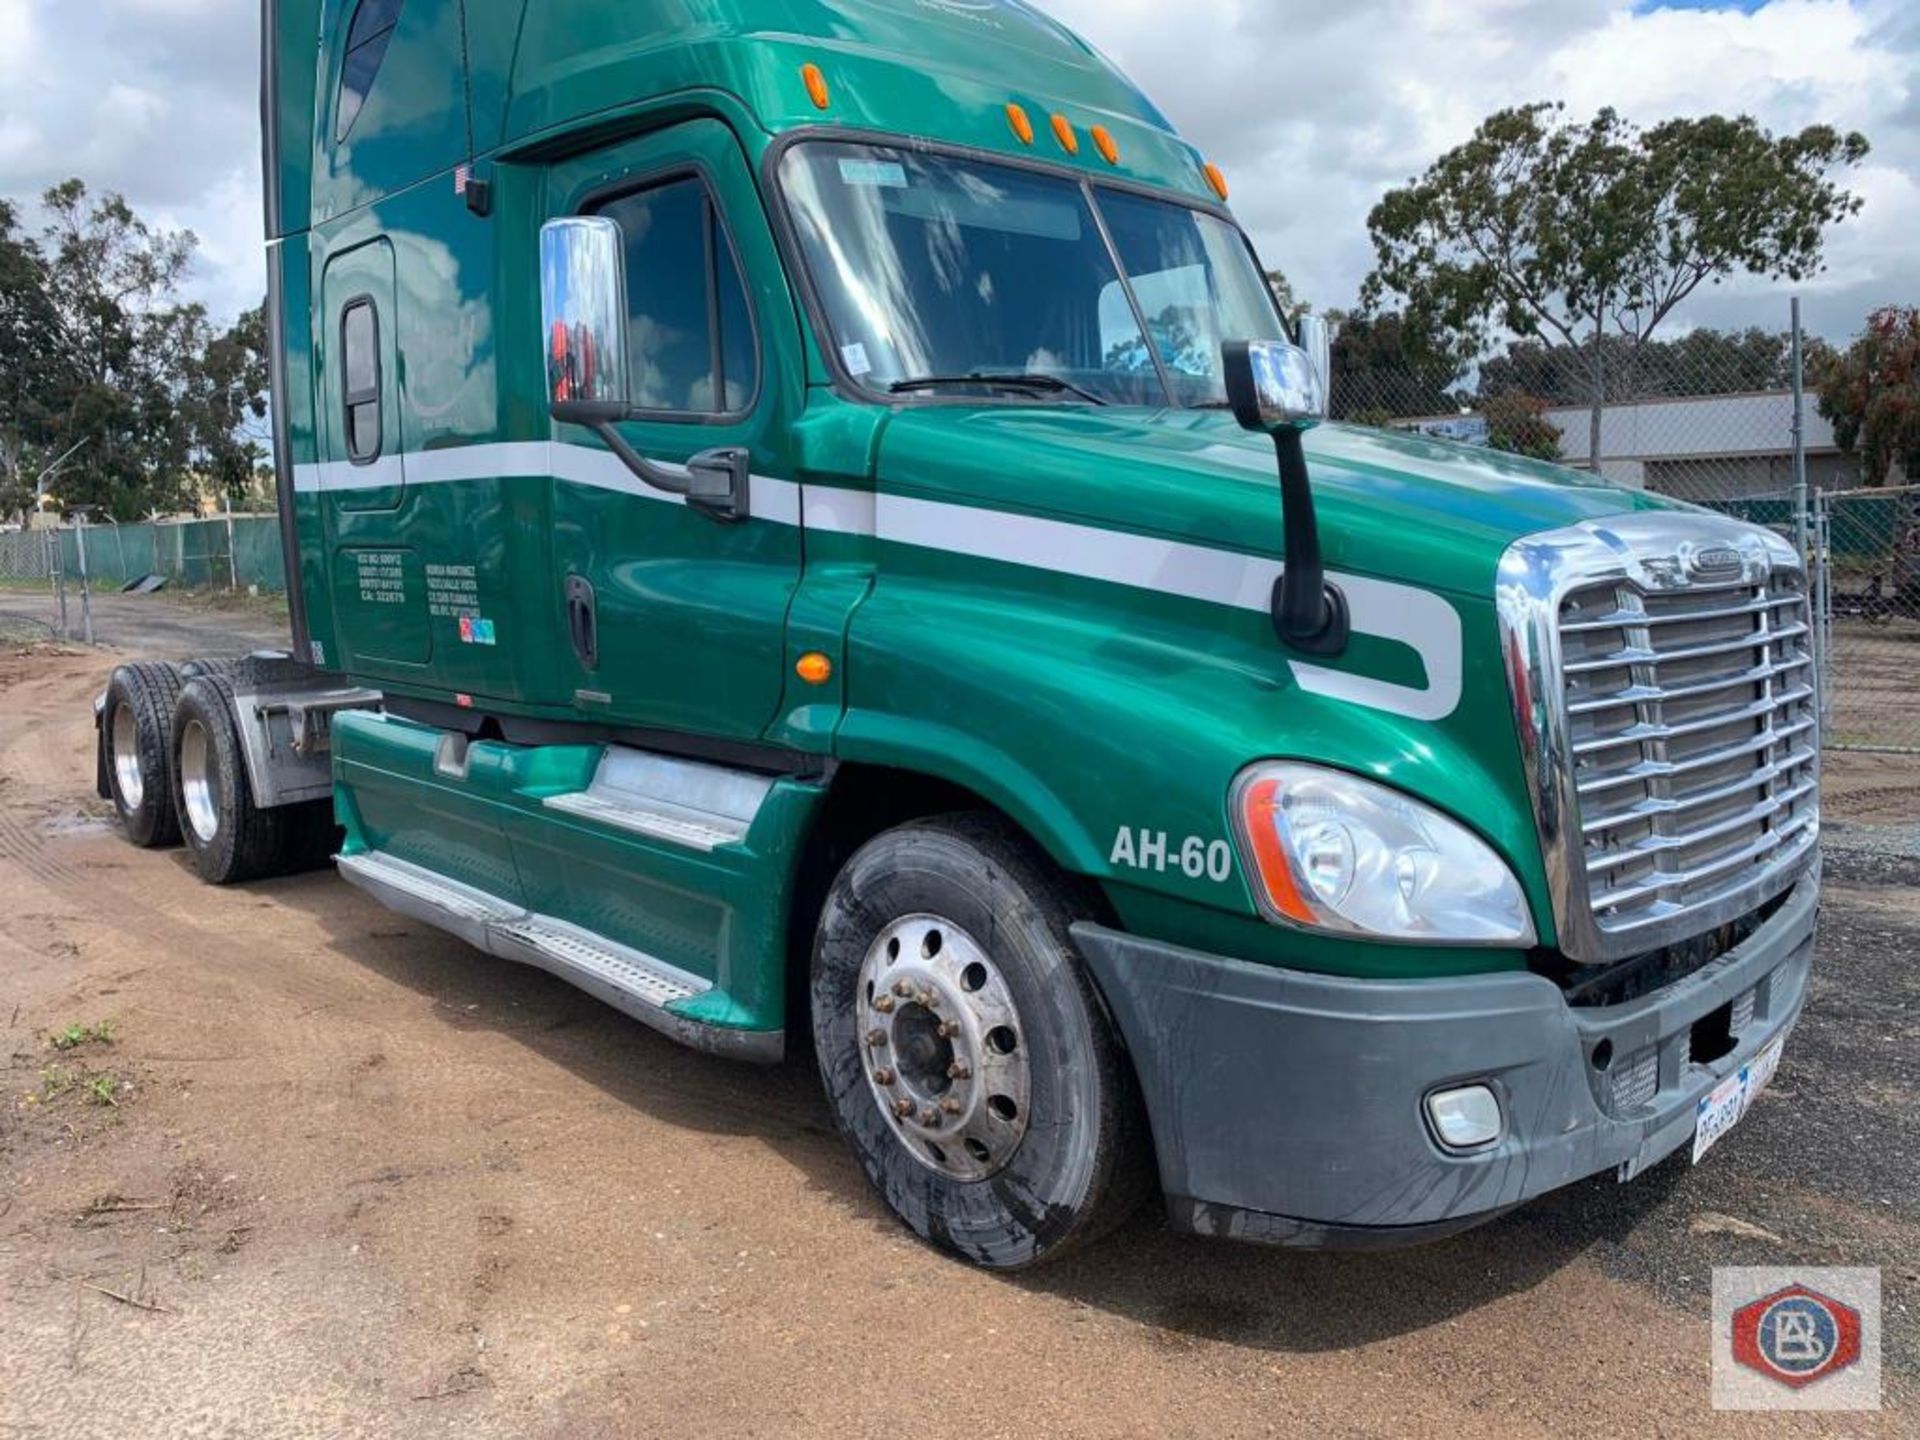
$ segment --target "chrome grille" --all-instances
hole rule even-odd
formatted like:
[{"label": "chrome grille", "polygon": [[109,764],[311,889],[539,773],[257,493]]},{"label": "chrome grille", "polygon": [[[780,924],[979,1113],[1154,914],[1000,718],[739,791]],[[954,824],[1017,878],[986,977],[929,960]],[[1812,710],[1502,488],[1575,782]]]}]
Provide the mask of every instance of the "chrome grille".
[{"label": "chrome grille", "polygon": [[1582,962],[1618,958],[1702,933],[1759,905],[1790,882],[1810,856],[1819,829],[1817,701],[1807,589],[1790,548],[1764,532],[1713,517],[1653,512],[1521,543],[1503,567],[1502,604],[1534,791],[1556,902],[1562,948]]}]

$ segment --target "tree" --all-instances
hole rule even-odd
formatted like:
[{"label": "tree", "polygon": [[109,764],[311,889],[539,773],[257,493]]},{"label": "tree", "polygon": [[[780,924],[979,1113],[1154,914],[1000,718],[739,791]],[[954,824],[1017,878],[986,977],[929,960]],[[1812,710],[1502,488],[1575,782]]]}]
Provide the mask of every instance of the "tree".
[{"label": "tree", "polygon": [[1311,306],[1298,300],[1289,279],[1282,270],[1276,268],[1265,271],[1265,279],[1283,316],[1290,321],[1311,310]]},{"label": "tree", "polygon": [[1831,178],[1869,153],[1866,138],[1819,125],[1777,139],[1747,116],[1671,120],[1643,132],[1607,108],[1585,123],[1569,122],[1562,105],[1539,103],[1498,112],[1418,178],[1384,196],[1368,218],[1377,263],[1362,292],[1366,305],[1399,296],[1410,328],[1432,349],[1464,348],[1482,354],[1500,333],[1581,350],[1587,361],[1581,402],[1591,406],[1592,464],[1598,467],[1600,413],[1607,396],[1608,336],[1639,346],[1699,287],[1739,273],[1798,280],[1819,272],[1826,230],[1857,212],[1862,202]]},{"label": "tree", "polygon": [[66,503],[100,506],[122,519],[193,504],[208,487],[238,497],[251,492],[267,410],[268,378],[264,313],[251,311],[225,332],[216,331],[203,308],[179,297],[197,243],[191,233],[153,228],[114,193],[94,199],[77,179],[45,193],[46,227],[37,239],[21,232],[16,207],[0,201],[0,514],[33,505],[33,482],[49,462],[77,446],[79,460],[60,474],[59,493]]},{"label": "tree", "polygon": [[1546,419],[1547,402],[1537,397],[1509,391],[1482,402],[1480,412],[1488,427],[1489,448],[1556,463],[1562,458],[1561,440],[1563,432]]},{"label": "tree", "polygon": [[1406,417],[1447,413],[1459,408],[1453,384],[1463,365],[1458,356],[1432,352],[1398,313],[1340,315],[1332,352],[1331,402],[1333,419],[1356,421],[1363,415]]},{"label": "tree", "polygon": [[0,199],[0,520],[25,511],[34,505],[34,483],[45,466],[58,457],[47,450],[57,435],[57,415],[69,405],[77,377],[60,363],[47,342],[58,320],[49,293],[45,260],[37,244],[19,229],[17,209]]},{"label": "tree", "polygon": [[266,455],[264,423],[268,413],[269,370],[267,330],[264,305],[244,313],[229,330],[210,339],[187,372],[183,407],[195,469],[222,494],[237,502],[251,494],[258,465]]},{"label": "tree", "polygon": [[[1739,333],[1700,328],[1672,341],[1649,340],[1638,343],[1613,333],[1597,342],[1604,355],[1605,399],[1610,404],[1644,399],[1726,394],[1783,389],[1791,383],[1791,336],[1755,327]],[[1481,361],[1478,392],[1483,398],[1506,393],[1528,394],[1560,406],[1580,405],[1588,400],[1590,379],[1589,351],[1529,339],[1510,341],[1502,352]]]},{"label": "tree", "polygon": [[1832,423],[1837,443],[1847,452],[1860,451],[1865,484],[1884,485],[1896,462],[1910,481],[1920,477],[1920,307],[1888,306],[1872,313],[1865,330],[1844,353],[1825,353],[1814,361],[1814,382],[1818,391],[1818,412]]}]

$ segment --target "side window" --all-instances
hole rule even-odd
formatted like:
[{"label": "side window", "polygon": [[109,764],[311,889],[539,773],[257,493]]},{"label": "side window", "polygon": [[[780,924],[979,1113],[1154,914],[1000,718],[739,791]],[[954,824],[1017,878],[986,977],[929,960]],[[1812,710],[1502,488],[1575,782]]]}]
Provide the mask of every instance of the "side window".
[{"label": "side window", "polygon": [[631,400],[637,410],[668,414],[716,415],[740,413],[750,406],[757,386],[758,360],[748,300],[725,226],[703,181],[689,177],[639,191],[604,204],[600,212],[618,223],[625,239]]},{"label": "side window", "polygon": [[381,370],[378,315],[372,300],[364,297],[348,302],[341,319],[344,428],[349,459],[356,464],[368,464],[380,456],[383,440],[383,422],[381,400]]},{"label": "side window", "polygon": [[397,24],[403,0],[360,0],[349,27],[336,105],[336,144],[347,138],[374,82]]}]

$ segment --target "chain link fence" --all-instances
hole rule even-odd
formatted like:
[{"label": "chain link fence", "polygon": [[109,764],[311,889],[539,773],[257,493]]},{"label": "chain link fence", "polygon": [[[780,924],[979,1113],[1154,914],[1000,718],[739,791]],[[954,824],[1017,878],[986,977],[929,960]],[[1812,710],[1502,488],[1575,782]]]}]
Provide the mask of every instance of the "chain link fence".
[{"label": "chain link fence", "polygon": [[1827,744],[1837,747],[1920,753],[1920,477],[1895,476],[1888,487],[1867,487],[1858,457],[1843,450],[1797,375],[1796,310],[1783,302],[1780,330],[1706,331],[1638,344],[1618,336],[1581,348],[1520,342],[1463,377],[1409,356],[1390,323],[1360,318],[1336,342],[1331,400],[1334,418],[1498,449],[1596,472],[1614,483],[1664,494],[1774,529],[1806,547],[1820,611]]},{"label": "chain link fence", "polygon": [[205,520],[72,526],[0,534],[0,585],[46,584],[61,580],[76,585],[84,578],[94,589],[120,589],[156,576],[170,585],[191,588],[222,588],[277,593],[285,590],[285,568],[277,516],[248,515]]}]

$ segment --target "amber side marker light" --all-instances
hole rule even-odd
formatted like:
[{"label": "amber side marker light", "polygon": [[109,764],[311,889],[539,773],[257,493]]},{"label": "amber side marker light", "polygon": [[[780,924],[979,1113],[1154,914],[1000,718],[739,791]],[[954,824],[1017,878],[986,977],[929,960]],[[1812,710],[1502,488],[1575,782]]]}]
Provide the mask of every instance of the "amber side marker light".
[{"label": "amber side marker light", "polygon": [[1016,103],[1012,103],[1007,106],[1006,113],[1013,132],[1022,143],[1029,146],[1034,143],[1035,131],[1032,121],[1023,107]]},{"label": "amber side marker light", "polygon": [[1259,877],[1274,908],[1287,918],[1303,925],[1315,925],[1316,916],[1301,894],[1290,863],[1278,837],[1275,820],[1281,799],[1281,784],[1276,778],[1257,781],[1242,800],[1245,835],[1253,854]]},{"label": "amber side marker light", "polygon": [[1222,201],[1229,199],[1229,186],[1224,174],[1217,165],[1209,163],[1204,166],[1205,175],[1209,185]]},{"label": "amber side marker light", "polygon": [[801,74],[811,101],[818,110],[825,111],[830,107],[830,91],[823,72],[816,64],[808,63],[803,66]]},{"label": "amber side marker light", "polygon": [[1119,149],[1113,135],[1103,126],[1094,126],[1091,131],[1091,135],[1097,149],[1109,165],[1117,165],[1119,161]]},{"label": "amber side marker light", "polygon": [[833,666],[829,657],[819,652],[810,652],[800,657],[796,665],[796,674],[805,682],[811,685],[825,685],[833,676]]},{"label": "amber side marker light", "polygon": [[1052,128],[1061,147],[1070,155],[1078,155],[1080,148],[1080,141],[1072,124],[1065,116],[1056,114],[1051,119]]}]

